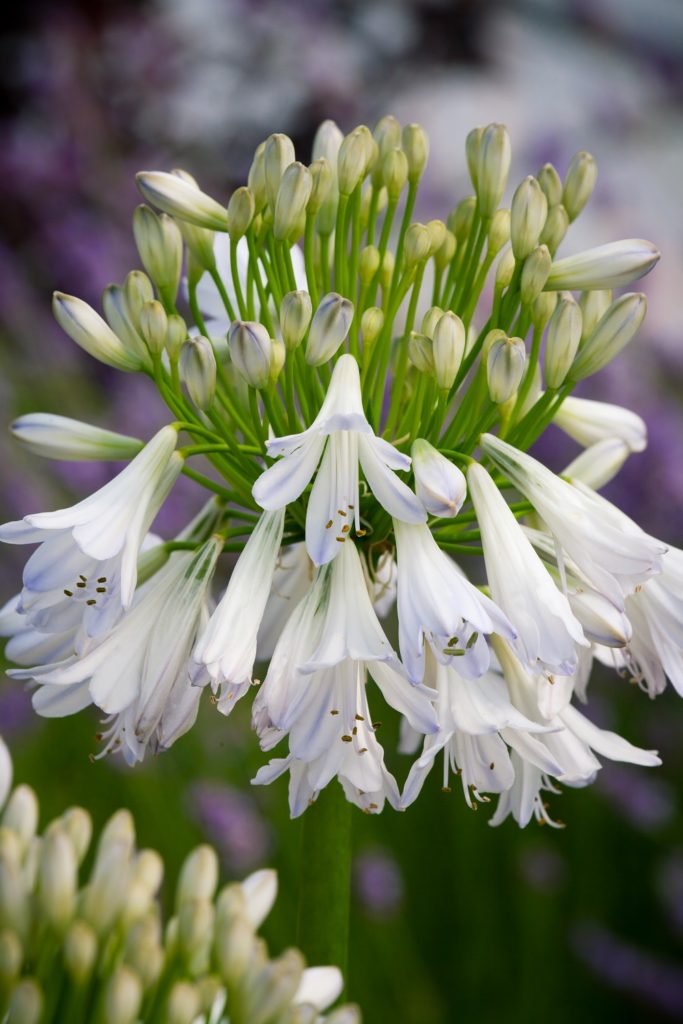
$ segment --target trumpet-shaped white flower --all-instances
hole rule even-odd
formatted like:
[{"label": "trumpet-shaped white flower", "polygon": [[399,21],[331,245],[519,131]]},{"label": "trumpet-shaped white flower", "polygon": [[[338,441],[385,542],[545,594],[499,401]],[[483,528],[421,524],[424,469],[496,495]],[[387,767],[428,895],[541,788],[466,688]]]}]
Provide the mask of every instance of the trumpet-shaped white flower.
[{"label": "trumpet-shaped white flower", "polygon": [[394,526],[397,546],[398,568],[398,586],[399,644],[403,661],[411,681],[420,682],[424,674],[425,641],[430,645],[438,661],[446,665],[457,659],[459,671],[469,677],[482,675],[489,666],[489,649],[484,636],[497,631],[509,639],[515,638],[515,631],[509,620],[493,601],[471,584],[448,555],[441,550],[426,525],[409,525],[395,521]]},{"label": "trumpet-shaped white flower", "polygon": [[308,503],[306,521],[306,545],[315,565],[325,564],[334,558],[345,539],[353,521],[357,533],[361,531],[359,501],[358,462],[378,502],[397,520],[413,523],[426,522],[426,513],[419,499],[393,471],[410,469],[410,459],[374,433],[363,411],[358,364],[351,355],[344,354],[336,362],[326,397],[314,422],[302,433],[267,441],[268,455],[284,457],[260,475],[253,488],[254,499],[265,509],[276,510],[297,499],[318,469]]},{"label": "trumpet-shaped white flower", "polygon": [[340,777],[355,801],[373,811],[380,802],[371,795],[385,793],[393,801],[397,791],[385,768],[382,751],[376,739],[366,695],[366,672],[368,668],[389,704],[403,713],[418,732],[433,732],[438,726],[430,699],[434,693],[421,686],[410,686],[374,612],[355,545],[347,544],[333,563],[321,568],[313,585],[290,617],[273,654],[267,675],[254,703],[254,721],[263,749],[269,749],[288,734],[290,757],[278,760],[260,771],[254,782],[266,783],[291,768],[290,797],[293,815],[301,814],[310,800],[336,775]]},{"label": "trumpet-shaped white flower", "polygon": [[108,752],[121,748],[129,762],[141,760],[150,741],[156,748],[168,746],[193,723],[201,691],[190,680],[190,654],[198,632],[208,618],[208,589],[222,544],[222,537],[214,537],[196,551],[173,553],[164,567],[138,590],[131,608],[110,632],[81,656],[74,655],[61,662],[10,671],[13,678],[34,680],[39,686],[32,699],[36,711],[46,717],[61,717],[72,714],[93,703],[113,718],[105,737]]},{"label": "trumpet-shaped white flower", "polygon": [[494,600],[512,622],[518,633],[515,648],[525,663],[535,670],[572,674],[577,664],[576,644],[587,644],[580,624],[572,612],[567,597],[558,589],[488,473],[481,466],[471,465],[468,471],[468,484],[480,527],[489,586]]},{"label": "trumpet-shaped white flower", "polygon": [[210,680],[213,691],[219,693],[218,710],[227,715],[250,687],[257,648],[257,636],[270,591],[284,527],[284,509],[263,514],[238,559],[225,592],[198,641],[192,655],[196,677]]},{"label": "trumpet-shaped white flower", "polygon": [[666,547],[646,534],[609,503],[584,487],[573,485],[561,479],[532,457],[490,434],[481,437],[482,448],[529,500],[543,519],[560,547],[571,557],[587,580],[614,603],[621,604],[624,596],[633,590],[635,586],[661,570],[661,560]]},{"label": "trumpet-shaped white flower", "polygon": [[131,603],[137,580],[137,560],[145,535],[183,465],[183,459],[175,450],[178,432],[171,426],[162,429],[118,476],[92,495],[70,508],[25,516],[23,520],[0,525],[0,540],[15,544],[40,544],[24,568],[23,587],[17,610],[26,616],[26,624],[44,633],[65,633],[81,628],[80,646],[90,638],[103,635]]},{"label": "trumpet-shaped white flower", "polygon": [[581,445],[586,448],[605,440],[619,439],[627,444],[632,452],[641,452],[647,447],[647,427],[642,418],[632,411],[617,405],[604,402],[569,396],[563,402],[553,419],[554,423]]}]

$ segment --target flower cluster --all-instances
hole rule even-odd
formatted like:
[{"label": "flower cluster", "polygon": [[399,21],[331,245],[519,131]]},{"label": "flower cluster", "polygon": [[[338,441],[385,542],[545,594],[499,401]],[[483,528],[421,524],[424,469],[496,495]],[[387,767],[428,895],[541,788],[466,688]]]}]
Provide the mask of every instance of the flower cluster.
[{"label": "flower cluster", "polygon": [[[164,872],[163,860],[154,849],[136,849],[134,823],[128,810],[114,813],[99,835],[87,881],[78,879],[92,840],[92,822],[86,810],[72,806],[37,835],[39,808],[35,792],[23,784],[12,791],[0,824],[0,1017],[18,1024],[100,1021],[104,1024],[128,1024],[155,1020],[178,1024],[352,1024],[360,1024],[359,1010],[349,1004],[322,1016],[342,991],[343,979],[337,967],[306,968],[302,954],[292,948],[273,960],[257,931],[273,905],[278,888],[275,871],[259,870],[240,883],[225,885],[217,894],[218,858],[212,846],[198,846],[184,861],[173,899],[173,916],[164,924],[158,895]],[[6,750],[0,739],[0,759],[6,759]]]},{"label": "flower cluster", "polygon": [[[170,745],[192,725],[205,687],[225,715],[254,687],[257,662],[266,670],[253,703],[252,723],[263,751],[287,744],[254,778],[257,785],[289,773],[291,813],[299,816],[333,778],[365,812],[405,807],[415,798],[439,751],[444,755],[443,788],[455,772],[471,807],[500,794],[494,820],[551,821],[542,793],[591,782],[603,757],[655,766],[659,757],[597,727],[579,711],[594,659],[608,663],[655,696],[669,680],[683,693],[683,554],[647,535],[597,492],[646,441],[645,424],[627,409],[570,397],[576,383],[606,366],[636,334],[646,311],[642,293],[611,293],[650,271],[660,255],[649,242],[632,238],[557,259],[556,251],[596,185],[596,162],[584,151],[574,157],[563,179],[550,163],[521,182],[504,209],[511,155],[506,127],[495,123],[469,132],[466,149],[473,190],[442,220],[412,220],[429,147],[423,128],[388,117],[344,135],[330,120],[319,126],[310,166],[297,161],[289,137],[273,134],[257,148],[247,181],[224,204],[204,193],[186,171],[139,173],[138,184],[147,203],[134,211],[133,228],[142,266],[103,293],[103,316],[77,298],[56,293],[54,316],[78,345],[111,368],[148,375],[168,405],[173,420],[147,442],[49,414],[24,415],[12,428],[19,442],[54,459],[131,459],[111,484],[67,510],[35,514],[0,528],[0,540],[38,546],[26,565],[22,590],[0,613],[15,678],[31,681],[36,711],[57,718],[93,704],[105,712],[104,752],[121,750],[130,762]],[[203,510],[179,536],[167,542],[150,533],[154,517],[181,472],[212,493]],[[402,750],[422,749],[402,791],[386,766],[370,679],[402,720]],[[552,422],[586,449],[560,477],[527,452]],[[475,586],[454,558],[484,555],[487,584]],[[386,620],[396,604],[397,644]],[[223,553],[238,555],[228,576]]]}]

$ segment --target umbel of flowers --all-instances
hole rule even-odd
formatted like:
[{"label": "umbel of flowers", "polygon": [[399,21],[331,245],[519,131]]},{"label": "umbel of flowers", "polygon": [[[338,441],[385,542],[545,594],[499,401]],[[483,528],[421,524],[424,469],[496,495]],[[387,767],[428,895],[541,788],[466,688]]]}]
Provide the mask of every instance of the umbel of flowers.
[{"label": "umbel of flowers", "polygon": [[[11,794],[0,819],[0,1019],[11,1024],[132,1024],[138,1021],[183,1024],[360,1024],[358,1008],[348,1005],[322,1015],[340,994],[344,980],[336,967],[307,967],[301,952],[292,948],[273,959],[257,931],[272,907],[277,893],[277,875],[271,870],[257,871],[242,882],[218,887],[218,857],[211,846],[198,846],[185,860],[173,895],[171,915],[164,921],[159,896],[165,865],[156,850],[136,848],[134,821],[126,809],[113,814],[95,841],[91,818],[85,809],[73,806],[38,832],[39,804],[31,788],[20,784]],[[2,787],[7,752],[0,738],[0,809],[5,796]],[[93,846],[92,867],[85,873],[82,864]]]},{"label": "umbel of flowers", "polygon": [[[605,366],[633,339],[645,316],[645,297],[620,289],[648,272],[660,256],[652,244],[635,238],[556,257],[570,227],[589,200],[596,178],[595,161],[585,151],[576,155],[562,177],[550,163],[519,183],[505,208],[511,153],[506,127],[495,123],[469,132],[466,148],[472,191],[441,219],[422,224],[413,218],[429,148],[424,130],[389,117],[345,135],[328,120],[316,134],[310,166],[296,160],[291,139],[277,133],[257,147],[247,183],[220,201],[205,194],[186,171],[141,171],[137,182],[147,203],[134,212],[133,227],[142,267],[104,292],[101,315],[78,298],[56,293],[54,315],[73,340],[101,363],[149,376],[169,408],[170,422],[147,442],[49,414],[26,415],[11,426],[18,442],[57,459],[130,459],[125,469],[101,490],[66,510],[35,513],[0,528],[2,541],[36,546],[24,570],[23,588],[0,615],[15,678],[30,681],[37,713],[58,718],[93,704],[106,715],[102,752],[121,751],[130,762],[170,745],[193,724],[203,690],[210,688],[223,715],[253,692],[253,726],[263,750],[274,752],[253,781],[261,785],[288,773],[291,814],[299,816],[336,777],[349,800],[369,812],[411,804],[439,753],[443,754],[443,788],[458,775],[470,807],[500,795],[493,820],[550,821],[543,791],[590,783],[605,757],[652,766],[658,757],[593,724],[581,711],[594,659],[609,664],[655,697],[669,680],[683,694],[683,554],[646,534],[598,492],[647,441],[643,421],[626,409],[570,397],[576,384]],[[211,493],[203,510],[177,538],[162,540],[149,529],[181,472]],[[377,721],[382,701],[402,716],[402,750],[418,753],[402,790],[386,766]],[[526,451],[552,422],[586,449],[559,477]],[[467,557],[484,555],[487,583],[477,587],[467,578]],[[391,643],[384,620],[396,604],[399,641]]]}]

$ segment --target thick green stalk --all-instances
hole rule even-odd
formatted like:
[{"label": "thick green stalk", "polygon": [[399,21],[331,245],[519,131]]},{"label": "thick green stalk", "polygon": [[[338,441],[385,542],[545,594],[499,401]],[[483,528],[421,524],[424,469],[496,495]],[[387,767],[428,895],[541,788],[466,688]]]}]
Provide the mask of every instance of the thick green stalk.
[{"label": "thick green stalk", "polygon": [[348,951],[350,893],[351,841],[351,808],[340,785],[334,780],[303,815],[298,931],[298,944],[311,965],[336,965],[346,974]]}]

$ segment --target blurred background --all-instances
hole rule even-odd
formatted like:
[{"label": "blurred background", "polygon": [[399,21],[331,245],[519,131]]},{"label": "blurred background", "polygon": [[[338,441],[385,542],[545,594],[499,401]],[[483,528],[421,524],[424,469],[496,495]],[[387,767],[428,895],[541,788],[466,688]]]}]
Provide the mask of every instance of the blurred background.
[{"label": "blurred background", "polygon": [[[465,172],[464,139],[471,126],[495,120],[508,123],[513,141],[513,183],[551,159],[562,173],[577,148],[592,150],[601,171],[596,192],[563,252],[623,237],[644,236],[660,245],[664,259],[644,284],[651,306],[642,336],[583,393],[633,407],[649,422],[650,447],[632,458],[609,493],[648,530],[672,543],[683,544],[683,353],[680,306],[683,258],[683,3],[674,0],[528,0],[520,3],[468,0],[166,0],[44,1],[8,7],[0,47],[0,404],[2,424],[28,410],[56,411],[148,437],[163,415],[146,380],[115,374],[89,361],[51,322],[50,293],[56,287],[96,303],[103,288],[138,264],[131,231],[136,169],[184,167],[218,197],[244,181],[255,145],[274,130],[288,132],[305,160],[318,121],[333,116],[345,130],[388,113],[424,123],[433,143],[419,218],[442,217],[470,188]],[[592,684],[591,713],[643,746],[660,748],[665,766],[656,772],[610,764],[592,788],[553,798],[551,812],[568,824],[565,830],[488,828],[488,808],[471,813],[458,792],[442,794],[435,773],[408,814],[356,815],[350,994],[362,1004],[367,1023],[434,1024],[476,1021],[683,1020],[683,707],[670,690],[654,704],[621,681],[607,677]],[[74,801],[91,809],[99,823],[123,803],[136,813],[141,843],[158,847],[174,870],[192,845],[203,838],[218,846],[229,879],[268,863],[280,870],[282,895],[266,931],[275,952],[294,941],[300,825],[287,819],[285,782],[254,791],[246,783],[261,760],[243,707],[227,721],[205,706],[200,725],[165,755],[131,772],[115,759],[89,763],[98,723],[86,714],[55,723],[38,720],[18,684],[0,682],[0,729],[13,749],[17,778],[38,788],[46,820]],[[3,429],[0,436],[2,519],[59,506],[101,485],[117,467],[41,463],[12,448]],[[185,521],[199,496],[179,486],[158,528],[169,532]],[[17,591],[21,559],[9,548],[0,560],[0,598]],[[542,453],[557,468],[575,453],[552,427]],[[407,767],[389,756],[401,781]]]}]

